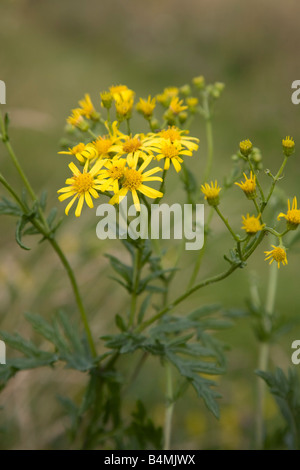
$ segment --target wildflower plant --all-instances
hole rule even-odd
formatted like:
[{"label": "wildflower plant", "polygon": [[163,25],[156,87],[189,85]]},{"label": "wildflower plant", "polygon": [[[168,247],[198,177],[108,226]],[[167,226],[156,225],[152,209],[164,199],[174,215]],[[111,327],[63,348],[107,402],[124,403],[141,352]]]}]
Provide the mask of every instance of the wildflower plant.
[{"label": "wildflower plant", "polygon": [[[214,106],[224,90],[223,83],[206,84],[204,77],[200,76],[181,87],[168,87],[155,96],[150,95],[136,99],[136,93],[125,85],[113,85],[94,102],[87,93],[67,119],[67,138],[58,158],[66,158],[66,173],[62,177],[62,187],[57,190],[59,202],[63,202],[66,216],[80,218],[82,213],[105,201],[118,210],[123,199],[129,196],[138,214],[142,204],[149,209],[151,205],[168,201],[167,180],[173,177],[185,192],[185,198],[177,203],[205,203],[208,213],[205,226],[206,236],[204,247],[197,253],[188,281],[178,296],[170,300],[172,283],[180,271],[180,260],[185,251],[179,249],[177,259],[172,267],[167,267],[160,240],[126,238],[111,243],[121,243],[130,260],[128,265],[118,255],[106,254],[120,289],[125,288],[129,298],[122,314],[115,314],[116,332],[95,338],[80,290],[79,281],[57,240],[57,232],[63,220],[57,218],[57,208],[47,211],[46,194],[36,195],[10,144],[8,115],[1,119],[1,139],[25,186],[22,195],[0,172],[0,182],[9,196],[2,199],[0,213],[17,217],[16,240],[22,249],[28,250],[23,236],[40,235],[40,242],[47,242],[56,253],[68,276],[82,322],[82,330],[75,330],[67,314],[61,311],[49,322],[37,315],[26,314],[26,318],[35,330],[53,346],[47,352],[17,334],[1,332],[1,337],[7,344],[23,353],[23,359],[8,359],[7,365],[0,369],[0,387],[21,370],[54,365],[61,361],[69,368],[78,370],[90,377],[81,402],[62,400],[71,418],[71,438],[82,448],[98,448],[104,445],[120,448],[171,448],[172,415],[177,401],[191,385],[209,410],[218,418],[219,408],[215,377],[226,372],[225,345],[214,336],[215,330],[232,325],[229,313],[218,305],[198,305],[193,311],[179,314],[177,307],[205,286],[223,281],[236,271],[247,266],[247,261],[257,249],[263,258],[262,242],[269,233],[278,241],[265,255],[266,260],[279,266],[287,264],[287,249],[291,244],[290,233],[299,227],[300,219],[296,196],[285,214],[280,212],[277,219],[286,218],[286,225],[278,232],[272,217],[268,217],[266,209],[272,199],[275,188],[295,147],[294,140],[288,137],[282,141],[283,159],[281,167],[274,176],[268,169],[263,175],[261,153],[248,138],[239,143],[231,173],[222,184],[212,177],[213,151],[212,119]],[[163,430],[149,418],[147,404],[139,400],[127,424],[122,424],[126,403],[125,394],[151,355],[162,365],[166,375],[165,425]],[[230,234],[232,246],[224,256],[226,267],[222,272],[198,281],[198,276],[209,237],[210,224],[215,214]],[[245,210],[241,215],[243,225],[235,228],[225,215],[226,209],[223,195],[229,190],[244,193]],[[206,146],[195,136],[189,134],[189,128],[196,119],[203,120],[206,132]],[[273,306],[260,317],[260,328],[269,338],[273,327]],[[126,377],[118,364],[123,356],[130,357],[135,364],[132,373]],[[260,359],[262,377],[267,369],[266,340]],[[194,159],[201,159],[203,170],[198,176],[192,169]],[[262,434],[262,419],[258,423],[258,435]],[[264,396],[260,388],[260,407]],[[138,113],[144,121],[134,119]],[[276,276],[272,275],[273,291]],[[264,189],[269,178],[269,189]]]}]

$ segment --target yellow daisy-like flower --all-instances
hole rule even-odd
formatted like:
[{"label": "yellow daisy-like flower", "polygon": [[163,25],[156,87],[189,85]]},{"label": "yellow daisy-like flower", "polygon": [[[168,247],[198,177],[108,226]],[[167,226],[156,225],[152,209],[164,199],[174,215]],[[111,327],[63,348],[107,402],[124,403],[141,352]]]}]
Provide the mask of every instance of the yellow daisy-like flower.
[{"label": "yellow daisy-like flower", "polygon": [[129,168],[125,168],[124,173],[124,178],[122,182],[122,186],[118,193],[114,195],[110,201],[111,204],[120,203],[130,190],[131,191],[136,210],[140,212],[140,206],[139,197],[137,191],[141,193],[150,198],[155,199],[163,196],[163,193],[155,189],[149,187],[144,184],[145,182],[156,181],[161,181],[162,183],[162,178],[157,176],[151,176],[162,170],[158,167],[153,168],[145,172],[144,171],[153,159],[150,157],[142,163],[139,169],[136,169],[136,164]]},{"label": "yellow daisy-like flower", "polygon": [[126,158],[129,166],[137,165],[139,158],[146,159],[149,157],[153,150],[151,145],[145,144],[144,139],[144,134],[137,134],[134,136],[124,136],[124,141],[114,146],[113,149],[116,154],[116,157],[120,157],[123,155],[127,154]]},{"label": "yellow daisy-like flower", "polygon": [[295,150],[295,143],[292,137],[288,136],[286,138],[282,140],[283,151],[286,156],[289,156],[293,154]]},{"label": "yellow daisy-like flower", "polygon": [[74,156],[78,153],[84,150],[86,146],[86,144],[82,143],[80,143],[75,146],[71,148],[69,146],[68,151],[61,151],[57,153],[59,154],[63,154],[74,155]]},{"label": "yellow daisy-like flower", "polygon": [[242,216],[243,222],[242,230],[243,229],[245,230],[247,234],[252,235],[253,235],[260,231],[264,228],[265,224],[261,224],[260,219],[261,215],[260,213],[257,217],[255,216],[250,216],[248,213],[247,216]]},{"label": "yellow daisy-like flower", "polygon": [[114,192],[114,193],[118,193],[119,189],[119,181],[123,178],[126,164],[126,160],[121,160],[114,159],[112,160],[107,160],[105,164],[106,169],[100,170],[99,174],[104,180],[103,184],[102,191],[106,191],[111,188]]},{"label": "yellow daisy-like flower", "polygon": [[152,100],[150,95],[149,94],[147,101],[141,98],[140,99],[136,106],[137,111],[141,113],[144,117],[149,118],[151,117],[156,106],[156,98],[152,98]]},{"label": "yellow daisy-like flower", "polygon": [[99,158],[103,159],[104,158],[110,158],[109,152],[113,152],[114,141],[108,136],[99,136],[93,143],[98,153],[99,157]]},{"label": "yellow daisy-like flower", "polygon": [[198,148],[199,139],[194,137],[190,137],[186,135],[189,131],[179,129],[175,126],[173,126],[161,131],[156,134],[150,134],[154,140],[154,141],[160,138],[171,141],[171,143],[176,143],[174,142],[180,143],[184,147],[191,151],[196,151]]},{"label": "yellow daisy-like flower", "polygon": [[128,136],[119,131],[118,126],[118,122],[114,121],[110,127],[106,121],[105,125],[109,133],[109,134],[103,136],[99,136],[93,143],[98,152],[100,159],[106,158],[110,158],[110,153],[116,153],[115,145],[118,144]]},{"label": "yellow daisy-like flower", "polygon": [[254,199],[256,196],[256,177],[251,170],[250,174],[250,178],[247,177],[245,173],[243,173],[245,180],[244,182],[238,183],[234,183],[241,188],[245,194],[249,199]]},{"label": "yellow daisy-like flower", "polygon": [[185,110],[188,109],[188,106],[183,105],[183,100],[179,100],[179,98],[177,97],[173,97],[171,100],[169,107],[170,111],[174,114],[176,115]]},{"label": "yellow daisy-like flower", "polygon": [[134,98],[130,98],[126,99],[121,95],[116,98],[115,99],[115,104],[117,115],[118,117],[122,119],[126,119],[130,117],[134,102]]},{"label": "yellow daisy-like flower", "polygon": [[241,141],[239,145],[240,150],[241,154],[247,157],[251,154],[253,147],[253,145],[249,139],[243,141]]},{"label": "yellow daisy-like flower", "polygon": [[76,108],[71,111],[71,115],[67,118],[67,123],[71,124],[72,126],[77,127],[83,130],[87,129],[89,127],[88,126],[84,119],[82,115],[82,111],[80,108]]},{"label": "yellow daisy-like flower", "polygon": [[86,145],[84,149],[76,153],[76,158],[83,164],[85,164],[88,160],[88,162],[92,162],[96,159],[97,159],[99,155],[97,149],[94,145],[93,143],[90,143]]},{"label": "yellow daisy-like flower", "polygon": [[84,99],[83,99],[79,101],[79,105],[81,108],[81,114],[87,118],[88,119],[98,119],[99,117],[99,113],[97,113],[93,105],[89,94],[85,94]]},{"label": "yellow daisy-like flower", "polygon": [[181,164],[184,160],[180,157],[186,155],[191,157],[193,152],[183,147],[180,143],[176,141],[173,143],[169,140],[161,139],[155,145],[154,141],[152,147],[157,153],[156,158],[158,160],[165,159],[164,168],[167,171],[170,167],[170,163],[172,163],[177,173],[181,170]]},{"label": "yellow daisy-like flower", "polygon": [[201,190],[205,196],[205,198],[210,206],[217,206],[219,203],[219,194],[221,190],[221,189],[218,185],[217,180],[215,180],[215,183],[211,181],[210,186],[207,182],[203,185],[201,185]]},{"label": "yellow daisy-like flower", "polygon": [[282,213],[282,212],[278,215],[277,220],[281,220],[279,219],[283,217],[285,218],[287,222],[288,228],[295,230],[298,226],[300,223],[300,211],[297,207],[297,199],[295,196],[293,199],[292,205],[292,209],[290,206],[290,202],[288,199],[288,207],[287,214]]},{"label": "yellow daisy-like flower", "polygon": [[278,266],[279,269],[281,261],[283,265],[287,265],[288,263],[285,249],[283,247],[277,246],[277,247],[273,245],[272,244],[273,250],[264,252],[266,255],[265,260],[269,260],[270,258],[270,265],[274,260],[277,262]]},{"label": "yellow daisy-like flower", "polygon": [[84,199],[90,208],[93,208],[93,202],[91,196],[95,198],[99,197],[97,190],[102,190],[103,180],[97,176],[104,162],[99,159],[89,172],[87,171],[88,167],[88,159],[82,173],[72,161],[69,166],[73,174],[73,176],[65,181],[69,186],[60,189],[56,192],[64,194],[61,194],[58,199],[61,201],[73,196],[72,200],[70,201],[65,210],[66,215],[68,215],[70,208],[78,198],[78,203],[75,212],[76,217],[80,217],[84,201]]},{"label": "yellow daisy-like flower", "polygon": [[125,100],[129,100],[133,98],[135,93],[134,92],[134,91],[129,89],[126,85],[118,85],[114,86],[110,86],[109,90],[115,100],[122,98]]}]

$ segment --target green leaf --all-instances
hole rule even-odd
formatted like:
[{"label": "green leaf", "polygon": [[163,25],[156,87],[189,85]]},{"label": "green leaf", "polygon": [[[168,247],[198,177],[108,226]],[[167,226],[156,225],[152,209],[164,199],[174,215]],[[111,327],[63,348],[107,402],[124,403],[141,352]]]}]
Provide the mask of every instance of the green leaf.
[{"label": "green leaf", "polygon": [[141,305],[138,315],[138,324],[140,324],[143,320],[145,314],[149,306],[151,298],[151,294],[150,294],[146,296]]},{"label": "green leaf", "polygon": [[18,216],[18,217],[22,215],[23,213],[19,206],[14,202],[10,200],[5,197],[2,197],[2,199],[0,202],[0,214],[7,215]]},{"label": "green leaf", "polygon": [[123,318],[118,314],[115,317],[115,322],[117,327],[123,332],[127,330],[127,327],[125,323]]},{"label": "green leaf", "polygon": [[41,194],[40,200],[39,203],[42,210],[44,212],[46,208],[47,198],[47,191],[45,190],[43,190]]},{"label": "green leaf", "polygon": [[289,369],[287,377],[284,373],[281,368],[277,368],[274,373],[256,370],[256,374],[266,382],[272,394],[275,398],[276,402],[283,417],[286,422],[286,427],[284,431],[285,436],[284,440],[290,449],[299,449],[300,445],[300,380],[295,369]]},{"label": "green leaf", "polygon": [[28,222],[28,220],[26,216],[22,215],[17,224],[15,237],[18,244],[22,249],[26,250],[30,250],[30,248],[26,247],[22,242],[23,230],[26,225]]}]

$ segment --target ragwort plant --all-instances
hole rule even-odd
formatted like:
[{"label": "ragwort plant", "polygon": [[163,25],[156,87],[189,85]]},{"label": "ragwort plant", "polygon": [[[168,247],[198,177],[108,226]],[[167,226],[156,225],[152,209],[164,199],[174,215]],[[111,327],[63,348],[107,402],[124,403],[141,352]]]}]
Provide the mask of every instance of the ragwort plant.
[{"label": "ragwort plant", "polygon": [[[265,218],[265,210],[272,199],[274,190],[295,147],[293,138],[283,138],[283,161],[277,173],[265,172],[270,181],[268,192],[263,191],[260,180],[263,175],[261,153],[248,139],[240,142],[238,151],[233,157],[233,169],[221,188],[217,180],[210,181],[213,158],[212,116],[214,106],[224,88],[223,83],[206,84],[203,76],[180,88],[170,87],[155,97],[140,98],[135,106],[135,93],[124,85],[111,86],[109,90],[100,93],[101,110],[97,110],[87,93],[67,119],[67,136],[62,154],[69,159],[65,186],[58,190],[58,199],[65,204],[65,215],[80,217],[83,210],[92,209],[96,200],[108,202],[117,208],[124,197],[131,197],[138,214],[143,203],[148,209],[167,197],[166,181],[171,171],[185,190],[185,199],[179,202],[194,204],[206,202],[209,209],[206,217],[204,246],[197,254],[187,286],[178,297],[168,299],[173,280],[180,272],[180,261],[185,249],[179,249],[174,267],[166,269],[163,250],[159,240],[126,238],[119,241],[128,253],[132,263],[126,264],[118,257],[107,253],[115,279],[127,292],[129,298],[126,313],[115,316],[116,332],[96,339],[91,331],[78,280],[57,239],[57,231],[63,219],[57,220],[57,209],[46,210],[46,192],[38,196],[27,178],[9,140],[9,120],[7,115],[1,119],[1,139],[24,184],[24,189],[21,193],[0,173],[0,182],[10,197],[2,197],[0,213],[17,217],[16,241],[23,250],[28,249],[23,240],[24,235],[40,235],[42,242],[48,242],[56,253],[68,276],[82,322],[82,330],[77,330],[63,311],[54,314],[51,323],[37,315],[26,313],[26,319],[41,336],[52,344],[52,351],[45,351],[19,335],[1,331],[1,338],[11,347],[21,352],[24,357],[11,359],[0,370],[0,384],[2,388],[19,371],[44,366],[54,366],[60,360],[68,367],[89,375],[89,380],[79,404],[66,397],[60,400],[72,420],[68,435],[75,446],[86,449],[112,447],[122,449],[171,448],[172,418],[176,402],[191,385],[214,416],[219,417],[218,393],[215,389],[216,382],[210,377],[225,373],[224,344],[217,340],[214,331],[231,325],[229,312],[216,305],[201,305],[191,312],[183,315],[176,313],[177,306],[205,286],[222,281],[239,269],[244,268],[252,254],[258,249],[269,232],[275,240],[264,258],[277,268],[271,271],[266,309],[253,300],[249,308],[257,321],[256,330],[260,342],[259,373],[267,382],[272,383],[271,375],[267,375],[269,346],[274,328],[274,305],[278,266],[287,264],[287,248],[296,238],[285,238],[300,225],[300,216],[296,196],[288,201],[287,212],[278,214],[278,219],[285,219],[287,225],[280,231],[275,230],[275,221]],[[150,356],[154,356],[166,371],[165,425],[163,430],[148,417],[147,404],[139,400],[131,416],[123,420],[126,401],[126,392]],[[227,269],[203,280],[197,280],[206,246],[209,242],[209,228],[214,215],[220,218],[232,238],[232,248],[224,256]],[[226,218],[222,204],[222,194],[227,190],[240,191],[245,195],[245,211],[241,218],[242,228],[237,231]],[[199,138],[190,135],[188,130],[192,122],[199,117],[204,120],[207,143],[206,165],[200,178],[190,169],[188,160],[198,158]],[[258,447],[263,447],[264,435],[263,407],[264,399],[263,381],[259,379],[256,437]],[[119,365],[123,356],[134,356],[136,363],[130,376],[124,376]],[[106,352],[98,355],[100,341]],[[134,119],[137,112],[143,117],[144,121]]]}]

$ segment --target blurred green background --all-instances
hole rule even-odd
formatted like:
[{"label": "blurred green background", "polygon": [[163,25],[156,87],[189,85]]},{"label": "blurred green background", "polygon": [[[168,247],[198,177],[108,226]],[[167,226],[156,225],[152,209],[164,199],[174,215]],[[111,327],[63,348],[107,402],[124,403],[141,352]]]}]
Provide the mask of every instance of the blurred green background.
[{"label": "blurred green background", "polygon": [[[0,107],[11,116],[11,139],[20,160],[37,192],[47,188],[50,208],[56,204],[63,215],[64,205],[58,205],[56,190],[63,185],[67,172],[67,158],[57,154],[67,114],[88,91],[99,110],[99,92],[114,84],[125,84],[143,98],[158,93],[168,86],[181,86],[197,75],[204,75],[207,82],[223,81],[227,86],[217,105],[214,120],[215,157],[213,175],[221,181],[232,165],[231,156],[237,149],[239,141],[248,138],[263,151],[264,166],[275,173],[282,160],[281,138],[292,134],[297,144],[299,137],[300,108],[291,103],[291,83],[299,77],[298,59],[300,4],[295,0],[267,0],[263,1],[217,0],[126,0],[81,1],[77,0],[2,0],[0,6],[0,79],[6,81],[8,105]],[[176,405],[172,441],[174,448],[212,448],[245,449],[251,447],[253,440],[253,415],[256,381],[253,371],[257,366],[257,344],[249,320],[242,320],[230,330],[220,335],[231,347],[228,353],[228,374],[220,380],[222,416],[219,422],[211,417],[192,391]],[[77,315],[67,278],[50,248],[31,239],[27,242],[34,248],[31,252],[22,251],[14,242],[15,220],[2,216],[0,222],[0,315],[1,329],[18,332],[28,338],[37,339],[24,320],[23,313],[28,310],[50,317],[56,309],[66,305],[76,323]],[[0,427],[4,431],[0,439],[0,448],[53,448],[67,445],[62,436],[67,424],[56,398],[61,393],[75,398],[80,391],[82,376],[73,372],[37,370],[18,374],[0,396]],[[122,313],[127,296],[107,277],[112,273],[103,255],[107,250],[116,255],[124,256],[121,243],[100,243],[95,234],[96,218],[92,211],[85,210],[79,221],[70,216],[59,232],[59,239],[76,271],[90,316],[95,338],[111,330],[115,313]],[[203,303],[222,302],[226,307],[243,308],[249,293],[249,273],[255,270],[261,296],[265,296],[268,268],[262,251],[270,248],[266,240],[243,271],[237,272],[222,284],[209,287],[192,297],[177,310],[181,313]],[[164,377],[155,363],[149,362],[128,396],[128,410],[139,397],[151,406],[152,414],[157,423],[162,424],[164,413]],[[288,254],[289,265],[280,270],[276,309],[289,317],[298,314],[300,301],[297,289],[299,246]],[[232,245],[218,221],[213,222],[213,231],[199,277],[214,274],[225,268],[224,254]],[[241,227],[241,214],[252,210],[236,188],[224,197],[223,208],[235,227]],[[294,329],[271,349],[271,363],[285,368],[290,367],[291,343],[300,333]],[[289,197],[299,195],[299,162],[297,154],[290,159],[281,187]],[[201,176],[206,153],[204,123],[198,120],[190,132],[201,139],[197,162],[190,160],[188,166]],[[22,186],[3,147],[0,151],[1,172],[18,188]],[[267,401],[267,428],[272,433],[281,422],[272,398]],[[173,296],[182,288],[182,279],[189,275],[192,255],[188,254],[182,265],[182,272],[175,281]],[[262,186],[270,184],[265,175]]]}]

